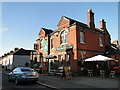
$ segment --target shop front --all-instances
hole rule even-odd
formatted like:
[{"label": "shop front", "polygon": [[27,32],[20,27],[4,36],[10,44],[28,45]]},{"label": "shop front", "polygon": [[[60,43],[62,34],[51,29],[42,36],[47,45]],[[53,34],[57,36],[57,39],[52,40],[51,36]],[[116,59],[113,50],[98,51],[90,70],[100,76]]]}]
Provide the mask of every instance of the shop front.
[{"label": "shop front", "polygon": [[47,59],[48,63],[47,61],[48,65],[48,67],[47,68],[49,73],[51,70],[52,70],[57,68],[57,64],[55,60],[56,57],[57,59],[57,56],[53,55],[47,55],[47,56],[43,58]]},{"label": "shop front", "polygon": [[47,71],[49,72],[53,70],[57,70],[61,69],[62,71],[63,67],[69,67],[70,70],[71,68],[71,60],[73,52],[72,49],[73,46],[71,45],[68,46],[65,46],[56,48],[55,52],[45,56],[42,58],[46,59],[47,63],[47,65],[46,65],[48,70]]},{"label": "shop front", "polygon": [[67,45],[69,46],[65,46],[56,48],[56,51],[58,55],[58,69],[63,69],[63,67],[69,67],[70,70],[71,68],[71,63],[72,57],[71,59],[73,52],[73,45]]}]

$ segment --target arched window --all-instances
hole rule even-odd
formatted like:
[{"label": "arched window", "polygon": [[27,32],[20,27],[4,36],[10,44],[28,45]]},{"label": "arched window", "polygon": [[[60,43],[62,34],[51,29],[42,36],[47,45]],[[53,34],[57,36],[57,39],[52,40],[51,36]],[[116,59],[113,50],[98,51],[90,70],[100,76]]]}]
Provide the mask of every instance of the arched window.
[{"label": "arched window", "polygon": [[67,43],[67,31],[63,31],[61,34],[61,44],[63,44]]},{"label": "arched window", "polygon": [[40,42],[40,49],[43,49],[43,39],[41,39]]}]

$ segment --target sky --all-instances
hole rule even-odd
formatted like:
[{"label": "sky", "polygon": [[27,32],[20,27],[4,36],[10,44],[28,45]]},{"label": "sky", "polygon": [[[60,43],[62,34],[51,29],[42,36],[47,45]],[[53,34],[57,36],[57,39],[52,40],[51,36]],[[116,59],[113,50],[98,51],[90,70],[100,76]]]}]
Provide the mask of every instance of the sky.
[{"label": "sky", "polygon": [[14,49],[15,47],[33,50],[34,44],[39,37],[38,35],[42,27],[50,29],[55,30],[58,28],[57,25],[59,22],[62,16],[66,16],[68,17],[84,23],[87,24],[87,13],[88,9],[93,9],[91,10],[95,13],[94,15],[95,25],[98,27],[100,27],[100,20],[103,19],[106,21],[107,30],[108,30],[111,36],[111,41],[116,40],[118,40],[118,3],[116,2],[3,2],[2,5],[2,29],[0,29],[0,33],[1,31],[2,33],[0,36],[2,36],[2,49],[0,52],[0,56],[4,55],[4,53],[7,53]]}]

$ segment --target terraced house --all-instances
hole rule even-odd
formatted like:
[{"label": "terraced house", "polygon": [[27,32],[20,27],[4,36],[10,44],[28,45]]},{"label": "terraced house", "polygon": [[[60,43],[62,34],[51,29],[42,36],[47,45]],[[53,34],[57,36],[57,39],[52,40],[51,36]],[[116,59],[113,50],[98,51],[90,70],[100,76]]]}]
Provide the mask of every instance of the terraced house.
[{"label": "terraced house", "polygon": [[[41,28],[40,32],[39,33],[39,39],[35,40],[38,42],[35,44],[34,45],[35,51],[33,52],[31,52],[31,64],[32,66],[36,65],[37,66],[41,66],[44,64],[48,67],[48,71],[49,73],[51,69],[56,68],[63,68],[63,66],[69,66],[69,67],[74,74],[80,74],[81,72],[81,70],[84,65],[84,61],[85,59],[99,54],[103,55],[107,55],[108,53],[108,51],[106,51],[106,47],[110,47],[111,49],[111,40],[110,35],[106,27],[106,23],[103,18],[102,20],[101,18],[100,24],[100,28],[96,27],[94,21],[94,14],[90,8],[87,13],[88,23],[86,24],[83,23],[67,17],[66,16],[62,16],[62,17],[57,26],[58,26],[58,29],[56,30],[52,30],[44,28]],[[116,58],[118,61],[118,57],[116,53]]]}]

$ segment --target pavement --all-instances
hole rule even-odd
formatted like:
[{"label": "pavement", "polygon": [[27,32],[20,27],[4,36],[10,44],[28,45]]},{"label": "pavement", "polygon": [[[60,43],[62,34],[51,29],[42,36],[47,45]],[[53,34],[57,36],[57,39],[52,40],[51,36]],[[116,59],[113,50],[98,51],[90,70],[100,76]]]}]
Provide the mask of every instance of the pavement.
[{"label": "pavement", "polygon": [[[112,88],[114,90],[120,86],[118,86],[119,84],[119,78],[113,77],[115,78],[111,78],[109,77],[110,78],[104,77],[105,78],[100,77],[96,77],[92,76],[94,77],[82,76],[73,76],[72,79],[68,79],[68,80],[64,78],[62,78],[59,76],[43,76],[39,74],[39,80],[36,82],[39,84],[50,88],[60,90],[58,89],[73,88]],[[6,74],[8,74],[8,72],[3,72]]]},{"label": "pavement", "polygon": [[56,89],[67,88],[118,88],[118,81],[119,83],[118,78],[108,78],[94,77],[80,76],[76,76],[72,77],[72,81],[71,79],[67,80],[64,78],[63,80],[61,77],[55,76],[40,76],[39,78],[39,82],[45,83],[45,84],[58,88]]}]

